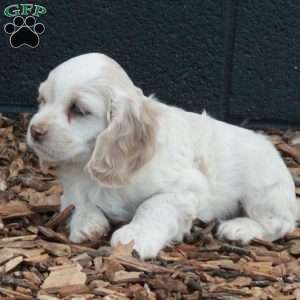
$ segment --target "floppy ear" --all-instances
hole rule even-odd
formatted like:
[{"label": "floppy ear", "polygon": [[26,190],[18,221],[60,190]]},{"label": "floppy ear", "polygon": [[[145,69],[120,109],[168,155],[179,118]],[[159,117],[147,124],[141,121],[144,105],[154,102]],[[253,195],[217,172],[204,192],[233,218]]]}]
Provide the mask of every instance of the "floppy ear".
[{"label": "floppy ear", "polygon": [[107,129],[101,133],[97,138],[93,154],[87,166],[89,173],[101,183],[108,186],[121,186],[129,183],[135,173],[146,163],[152,158],[155,150],[156,120],[156,114],[150,103],[142,97],[142,93],[138,93],[134,96],[124,96],[113,94],[110,95],[110,101],[112,109],[111,119]]}]

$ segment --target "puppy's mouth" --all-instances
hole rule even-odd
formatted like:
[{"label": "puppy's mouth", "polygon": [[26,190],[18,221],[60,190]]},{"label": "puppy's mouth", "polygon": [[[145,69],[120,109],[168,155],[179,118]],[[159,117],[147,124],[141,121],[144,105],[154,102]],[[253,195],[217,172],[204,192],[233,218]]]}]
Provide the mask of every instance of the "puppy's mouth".
[{"label": "puppy's mouth", "polygon": [[[30,144],[32,148],[38,156],[41,162],[48,163],[52,165],[75,163],[87,161],[90,157],[90,153],[88,149],[80,148],[70,145],[65,145],[63,151],[59,151],[56,149],[54,149],[45,145],[37,143]],[[75,148],[77,148],[77,151],[74,151]]]},{"label": "puppy's mouth", "polygon": [[57,157],[61,157],[61,154],[58,153],[42,145],[35,143],[34,142],[31,146],[40,159],[47,162],[59,162],[62,160]]}]

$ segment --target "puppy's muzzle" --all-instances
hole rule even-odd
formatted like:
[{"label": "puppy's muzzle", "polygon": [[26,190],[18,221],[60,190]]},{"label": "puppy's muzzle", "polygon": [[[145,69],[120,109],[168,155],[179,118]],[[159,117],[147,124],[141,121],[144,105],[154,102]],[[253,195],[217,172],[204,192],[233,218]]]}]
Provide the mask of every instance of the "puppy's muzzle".
[{"label": "puppy's muzzle", "polygon": [[30,133],[32,138],[34,142],[39,142],[39,143],[43,141],[46,136],[48,132],[48,125],[44,123],[39,123],[41,124],[35,124],[31,125],[30,129]]}]

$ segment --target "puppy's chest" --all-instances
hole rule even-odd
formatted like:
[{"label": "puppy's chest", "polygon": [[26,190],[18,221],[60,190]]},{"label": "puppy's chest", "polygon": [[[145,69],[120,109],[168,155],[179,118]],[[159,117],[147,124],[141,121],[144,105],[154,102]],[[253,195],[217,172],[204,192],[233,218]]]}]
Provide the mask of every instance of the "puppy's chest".
[{"label": "puppy's chest", "polygon": [[170,168],[154,167],[150,166],[138,174],[131,184],[121,188],[107,188],[103,187],[98,183],[81,172],[70,172],[66,173],[60,178],[64,186],[64,190],[65,198],[70,199],[75,199],[76,203],[82,203],[79,205],[87,205],[100,208],[107,218],[112,222],[127,222],[131,220],[139,206],[145,201],[149,199],[154,195],[161,193],[168,189],[178,176],[170,176],[174,173]]},{"label": "puppy's chest", "polygon": [[135,213],[139,205],[144,202],[147,198],[151,196],[151,190],[144,187],[142,188],[135,185],[131,185],[127,187],[123,188],[118,188],[114,189],[104,188],[100,186],[94,182],[86,182],[86,187],[82,189],[85,191],[84,196],[89,202],[96,206],[100,208],[107,218],[112,222],[127,222],[131,220]]}]

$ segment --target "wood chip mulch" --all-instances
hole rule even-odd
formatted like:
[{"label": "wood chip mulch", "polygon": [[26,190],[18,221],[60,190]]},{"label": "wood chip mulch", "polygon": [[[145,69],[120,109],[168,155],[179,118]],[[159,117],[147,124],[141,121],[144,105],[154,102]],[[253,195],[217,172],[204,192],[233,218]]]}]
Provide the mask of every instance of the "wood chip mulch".
[{"label": "wood chip mulch", "polygon": [[[187,300],[210,299],[264,299],[285,300],[300,299],[300,227],[283,239],[273,243],[255,239],[249,246],[241,246],[220,241],[214,238],[216,222],[205,224],[199,220],[195,221],[191,235],[186,237],[185,242],[163,249],[156,260],[140,261],[130,244],[111,249],[108,238],[96,244],[72,244],[67,237],[66,221],[74,208],[70,206],[59,214],[59,198],[63,190],[56,179],[54,170],[42,170],[35,155],[27,148],[24,137],[28,122],[27,115],[21,115],[15,120],[0,116],[0,299],[32,299],[53,300],[58,299],[153,300],[180,299]],[[268,135],[282,154],[294,178],[297,188],[297,195],[300,196],[300,132],[292,131],[268,130]]]}]

